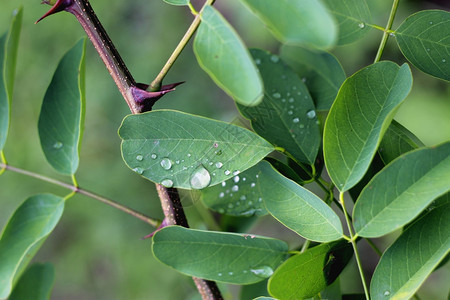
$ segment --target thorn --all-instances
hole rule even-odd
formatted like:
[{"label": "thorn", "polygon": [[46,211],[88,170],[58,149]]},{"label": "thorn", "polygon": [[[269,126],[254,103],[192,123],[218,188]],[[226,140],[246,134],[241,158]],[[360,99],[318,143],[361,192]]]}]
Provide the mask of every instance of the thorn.
[{"label": "thorn", "polygon": [[[73,0],[57,0],[50,10],[34,23],[36,24],[45,18],[51,15],[59,12],[64,10],[71,5]],[[47,4],[51,5],[52,0],[43,0],[42,3],[43,4]]]},{"label": "thorn", "polygon": [[160,226],[158,226],[158,228],[154,231],[148,235],[147,235],[140,239],[142,239],[142,240],[153,237],[154,234],[161,229],[169,225],[167,222],[167,221],[166,217],[162,222]]},{"label": "thorn", "polygon": [[164,95],[170,92],[175,90],[175,87],[185,82],[179,82],[171,84],[162,86],[160,91],[152,92],[146,90],[149,85],[140,83],[137,84],[131,88],[131,92],[133,96],[135,102],[142,108],[141,111],[142,112],[150,111],[153,105]]}]

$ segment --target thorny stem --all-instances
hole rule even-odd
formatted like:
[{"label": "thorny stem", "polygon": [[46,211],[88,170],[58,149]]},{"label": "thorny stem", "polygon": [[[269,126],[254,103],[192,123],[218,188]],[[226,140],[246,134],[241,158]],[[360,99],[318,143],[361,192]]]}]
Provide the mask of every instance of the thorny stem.
[{"label": "thorny stem", "polygon": [[392,31],[391,30],[392,25],[397,11],[399,0],[394,0],[393,3],[390,14],[387,24],[386,28],[385,28],[381,42],[375,58],[374,63],[380,61],[383,52],[387,42],[389,36]]},{"label": "thorny stem", "polygon": [[352,224],[346,209],[344,198],[344,193],[340,192],[339,200],[340,204],[342,207],[343,211],[346,221],[349,232],[350,237],[350,241],[354,250],[356,260],[361,279],[366,299],[369,300],[369,294],[364,274],[362,267],[361,261],[357,247],[356,242],[357,235],[353,234]]},{"label": "thorny stem", "polygon": [[70,198],[74,194],[78,193],[89,197],[120,210],[149,224],[154,227],[158,227],[161,222],[155,219],[151,218],[121,204],[78,187],[78,185],[73,185],[36,173],[18,168],[8,165],[4,163],[0,163],[0,168],[24,175],[43,181],[62,187],[68,189],[73,192],[64,198],[66,199]]},{"label": "thorny stem", "polygon": [[[183,37],[171,55],[166,63],[163,67],[158,75],[152,82],[149,87],[149,91],[156,91],[160,89],[163,80],[185,47],[196,31],[199,26],[201,22],[201,15],[203,10],[205,6],[212,5],[216,0],[207,0],[199,13],[195,14],[193,10],[195,17],[193,21]],[[191,10],[192,12],[192,8],[190,6]]]}]

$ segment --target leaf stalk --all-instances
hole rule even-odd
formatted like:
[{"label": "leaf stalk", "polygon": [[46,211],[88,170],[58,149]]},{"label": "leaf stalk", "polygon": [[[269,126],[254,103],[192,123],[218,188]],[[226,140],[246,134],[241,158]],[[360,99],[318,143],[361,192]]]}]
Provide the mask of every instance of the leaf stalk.
[{"label": "leaf stalk", "polygon": [[386,28],[384,30],[383,36],[379,47],[375,58],[374,63],[380,61],[383,52],[390,34],[392,33],[391,29],[397,10],[399,2],[399,0],[394,0],[393,3],[390,14],[387,24]]}]

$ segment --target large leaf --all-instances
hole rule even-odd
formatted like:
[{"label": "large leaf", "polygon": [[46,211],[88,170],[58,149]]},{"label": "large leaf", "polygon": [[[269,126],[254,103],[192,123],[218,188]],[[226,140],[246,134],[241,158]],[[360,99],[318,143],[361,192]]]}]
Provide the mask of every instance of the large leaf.
[{"label": "large leaf", "polygon": [[177,226],[170,226],[164,228],[156,233],[153,238],[152,250],[155,257],[165,264],[169,265],[181,273],[206,279],[235,284],[249,284],[261,281],[271,276],[275,268],[279,266],[287,254],[288,249],[287,244],[279,240],[259,236],[195,230]]},{"label": "large leaf", "polygon": [[262,201],[263,194],[256,184],[258,177],[265,175],[260,173],[260,169],[259,164],[245,171],[218,185],[211,187],[202,190],[202,202],[208,207],[220,213],[235,216],[242,216],[265,215],[267,212]]},{"label": "large leaf", "polygon": [[0,37],[0,151],[2,150],[5,144],[8,132],[10,119],[10,104],[13,96],[14,80],[16,65],[18,45],[22,21],[22,8],[14,11],[14,14],[9,31]]},{"label": "large leaf", "polygon": [[54,269],[52,265],[48,263],[44,264],[35,264],[30,267],[20,278],[18,282],[14,288],[8,300],[23,300],[27,299],[40,300],[46,300],[50,299],[52,289],[54,281],[55,274]]},{"label": "large leaf", "polygon": [[305,252],[293,256],[286,261],[277,269],[269,280],[268,289],[271,295],[278,299],[304,299],[313,297],[324,289],[336,279],[347,264],[353,254],[352,246],[346,241],[341,241],[328,244],[323,244],[309,249]]},{"label": "large leaf", "polygon": [[84,80],[85,66],[85,39],[82,39],[70,50],[66,53],[59,63],[52,80],[46,92],[41,109],[38,126],[42,149],[49,163],[59,172],[66,175],[70,175],[75,173],[78,167],[79,161],[79,153],[84,123],[85,99],[85,84]]},{"label": "large leaf", "polygon": [[0,299],[6,298],[9,294],[16,276],[24,266],[24,262],[28,262],[45,239],[51,232],[57,224],[62,214],[64,207],[64,199],[50,194],[40,194],[29,198],[16,210],[4,229],[0,242]]},{"label": "large leaf", "polygon": [[286,46],[286,45],[281,48],[281,56],[294,70],[302,79],[305,83],[313,98],[317,110],[329,110],[336,96],[341,85],[346,78],[345,72],[336,57],[327,52],[321,51],[314,51],[306,48],[293,46]]},{"label": "large leaf", "polygon": [[335,44],[337,36],[337,30],[334,18],[328,12],[325,6],[318,0],[298,0],[294,1],[288,0],[240,0],[245,4],[267,25],[277,39],[284,43],[302,45],[303,44],[323,49],[330,48]]},{"label": "large leaf", "polygon": [[391,124],[385,133],[381,142],[378,150],[381,157],[384,163],[387,164],[399,156],[407,152],[424,146],[424,144],[412,133],[410,131],[394,120],[393,120]]},{"label": "large leaf", "polygon": [[376,237],[384,235],[406,224],[416,216],[431,203],[434,199],[450,190],[450,141],[437,147],[420,149],[401,156],[386,167],[371,180],[361,193],[354,208],[353,216],[354,226],[358,235],[366,237]]},{"label": "large leaf", "polygon": [[366,25],[367,23],[371,23],[371,15],[366,0],[324,0],[330,11],[338,22],[339,33],[338,40],[338,44],[341,45],[351,43],[363,37],[370,31],[371,27]]},{"label": "large leaf", "polygon": [[251,131],[231,124],[175,111],[167,110],[159,110],[143,114],[126,116],[118,133],[123,140],[122,147],[123,159],[132,170],[150,180],[168,187],[175,187],[189,189],[202,189],[224,181],[251,167],[273,150],[273,146]]},{"label": "large leaf", "polygon": [[217,10],[210,6],[204,8],[202,15],[202,21],[194,41],[194,51],[200,65],[216,83],[219,86],[236,101],[241,104],[249,106],[256,105],[260,102],[263,96],[263,86],[262,81],[255,65],[247,49],[238,35]]},{"label": "large leaf", "polygon": [[251,51],[263,78],[265,88],[264,99],[259,105],[252,107],[247,107],[238,105],[240,112],[247,118],[251,120],[252,126],[256,132],[276,146],[283,148],[298,160],[309,164],[313,164],[317,155],[321,138],[314,105],[312,100],[306,87],[294,71],[286,65],[276,56],[262,50],[255,49]]},{"label": "large leaf", "polygon": [[270,214],[283,224],[306,239],[321,242],[329,242],[341,238],[343,234],[342,225],[339,218],[329,206],[313,193],[278,173],[269,163],[263,161],[259,165],[261,172],[256,183],[262,194],[265,205]]},{"label": "large leaf", "polygon": [[400,25],[395,34],[400,49],[406,58],[415,66],[424,72],[439,78],[450,81],[450,12],[439,10],[424,10],[416,13],[410,16]]},{"label": "large leaf", "polygon": [[371,283],[370,289],[371,299],[407,299],[411,298],[420,286],[444,257],[449,254],[450,244],[450,204],[437,209],[432,210],[403,233],[386,251],[383,255],[374,273]]},{"label": "large leaf", "polygon": [[412,75],[407,63],[400,67],[392,62],[385,61],[374,64],[359,71],[347,79],[342,86],[327,118],[324,131],[324,153],[325,163],[329,174],[338,189],[343,192],[351,188],[361,179],[368,168],[384,132],[387,128],[396,110],[409,93],[412,85]]}]

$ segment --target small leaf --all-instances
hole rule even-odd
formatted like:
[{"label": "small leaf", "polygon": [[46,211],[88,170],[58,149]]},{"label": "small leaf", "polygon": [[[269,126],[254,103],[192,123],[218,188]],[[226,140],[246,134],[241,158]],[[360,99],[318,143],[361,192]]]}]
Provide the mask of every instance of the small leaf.
[{"label": "small leaf", "polygon": [[437,147],[420,149],[401,156],[386,167],[374,177],[363,190],[355,205],[353,215],[355,229],[358,235],[365,237],[376,237],[384,235],[408,223],[432,202],[436,198],[450,190],[450,141]]},{"label": "small leaf", "polygon": [[35,264],[28,268],[24,274],[20,278],[17,284],[14,288],[13,291],[8,299],[11,300],[23,300],[27,299],[42,300],[46,300],[50,299],[52,289],[55,275],[54,268],[49,262],[45,264]]},{"label": "small leaf", "polygon": [[240,0],[245,4],[265,23],[277,39],[286,44],[305,45],[316,47],[322,49],[330,48],[335,44],[337,36],[337,29],[334,18],[328,12],[326,8],[321,1],[315,0],[298,0],[294,1],[288,0]]},{"label": "small leaf", "polygon": [[85,45],[86,39],[81,39],[73,48],[67,52],[61,60],[55,72],[52,80],[46,92],[42,106],[38,126],[42,149],[49,163],[59,172],[66,175],[70,175],[75,173],[78,167],[79,161],[79,154],[84,124],[85,98],[85,84],[84,80],[85,66]]},{"label": "small leaf", "polygon": [[0,242],[0,279],[0,299],[8,297],[15,279],[21,268],[25,267],[25,263],[29,262],[44,240],[50,234],[57,224],[62,214],[64,207],[64,199],[50,194],[40,194],[29,198],[16,210],[4,229]]},{"label": "small leaf", "polygon": [[329,110],[337,94],[340,87],[346,78],[345,72],[336,57],[327,52],[321,51],[314,51],[306,48],[284,45],[281,50],[281,57],[289,64],[305,83],[314,101],[317,110]]},{"label": "small leaf", "polygon": [[202,12],[202,21],[194,41],[194,52],[201,67],[215,82],[221,88],[237,102],[243,105],[250,106],[256,105],[261,102],[263,95],[263,86],[262,81],[255,65],[246,47],[238,35],[234,30],[215,8],[207,5]]},{"label": "small leaf", "polygon": [[324,0],[328,7],[330,13],[337,19],[339,31],[338,42],[339,45],[343,45],[351,43],[363,37],[371,30],[371,26],[365,25],[372,22],[369,8],[367,4],[366,0]]},{"label": "small leaf", "polygon": [[346,240],[329,244],[323,244],[309,249],[303,253],[298,254],[291,257],[287,260],[277,269],[269,280],[268,289],[270,294],[277,299],[305,299],[315,296],[329,285],[333,283],[347,264],[353,254],[352,246]]},{"label": "small leaf", "polygon": [[329,206],[313,193],[278,173],[269,163],[263,161],[258,165],[260,168],[260,175],[256,184],[261,191],[266,208],[270,214],[284,225],[306,239],[321,242],[328,242],[336,240],[342,237],[343,233],[342,226],[339,218]]},{"label": "small leaf", "polygon": [[126,116],[118,133],[122,139],[122,153],[124,161],[135,172],[152,181],[170,187],[189,189],[200,189],[215,185],[236,175],[254,165],[273,150],[272,146],[253,132],[243,128],[223,122],[170,110],[157,110],[142,114]]},{"label": "small leaf", "polygon": [[309,164],[313,164],[317,155],[321,138],[314,105],[312,100],[306,87],[296,74],[276,56],[262,50],[254,49],[251,52],[257,64],[264,82],[265,90],[263,101],[259,105],[252,107],[247,107],[238,105],[238,108],[245,117],[251,120],[253,129],[261,136],[265,138],[276,146],[284,148],[289,153],[298,160]]},{"label": "small leaf", "polygon": [[191,0],[162,0],[165,2],[169,4],[178,6],[189,5],[190,1]]},{"label": "small leaf", "polygon": [[2,150],[5,144],[8,132],[10,120],[10,104],[12,100],[14,85],[14,81],[16,65],[18,46],[22,22],[23,9],[21,8],[14,11],[14,15],[11,21],[11,26],[8,32],[0,37],[0,151]]},{"label": "small leaf", "polygon": [[410,131],[394,120],[388,128],[384,135],[379,147],[379,153],[384,163],[387,164],[399,156],[405,153],[423,146],[425,145],[412,133]]},{"label": "small leaf", "polygon": [[384,133],[398,107],[406,97],[411,89],[412,83],[412,75],[407,63],[400,67],[392,62],[385,61],[376,63],[359,71],[347,79],[342,86],[327,118],[324,131],[324,159],[329,174],[338,189],[343,192],[354,186],[363,177],[369,166]]},{"label": "small leaf", "polygon": [[449,253],[450,245],[450,204],[438,209],[434,209],[414,224],[399,237],[386,251],[383,255],[374,273],[371,283],[370,289],[371,299],[410,299],[439,263]]},{"label": "small leaf", "polygon": [[262,201],[262,196],[260,189],[257,187],[256,182],[259,176],[260,170],[259,166],[257,165],[249,169],[216,186],[207,188],[202,191],[202,200],[205,205],[211,209],[223,214],[238,216],[267,215],[267,212]]},{"label": "small leaf", "polygon": [[436,77],[449,81],[450,79],[450,12],[439,10],[424,10],[416,13],[410,16],[400,25],[395,34],[400,49],[405,57],[416,67],[424,72]]},{"label": "small leaf", "polygon": [[184,274],[210,280],[235,284],[253,284],[271,276],[274,269],[279,266],[287,254],[288,248],[287,244],[279,240],[258,236],[228,233],[197,230],[176,226],[168,226],[155,233],[153,238],[152,249],[154,256],[162,262]]}]

